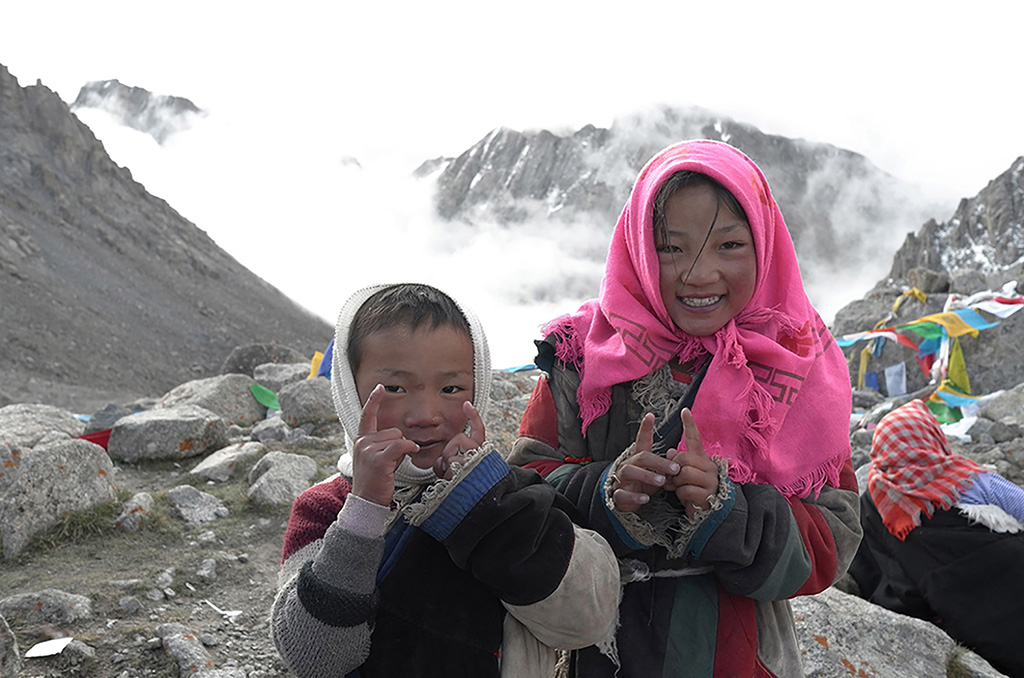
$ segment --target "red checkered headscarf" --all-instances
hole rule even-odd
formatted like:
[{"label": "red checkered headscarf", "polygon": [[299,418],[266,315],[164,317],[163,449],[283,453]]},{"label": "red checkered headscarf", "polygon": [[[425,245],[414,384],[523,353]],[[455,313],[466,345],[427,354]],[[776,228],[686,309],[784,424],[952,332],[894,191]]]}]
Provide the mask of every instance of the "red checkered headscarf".
[{"label": "red checkered headscarf", "polygon": [[969,459],[953,453],[947,440],[937,421],[923,401],[915,399],[884,416],[874,431],[867,487],[888,531],[902,541],[921,521],[921,512],[931,518],[936,508],[948,509],[959,500],[962,491],[970,487],[975,475],[984,471],[979,465]]}]

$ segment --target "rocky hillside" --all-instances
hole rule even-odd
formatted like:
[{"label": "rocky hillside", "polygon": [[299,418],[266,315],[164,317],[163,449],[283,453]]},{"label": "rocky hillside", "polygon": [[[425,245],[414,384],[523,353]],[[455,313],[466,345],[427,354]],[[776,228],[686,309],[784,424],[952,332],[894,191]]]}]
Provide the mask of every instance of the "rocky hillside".
[{"label": "rocky hillside", "polygon": [[[883,279],[862,299],[850,304],[838,312],[833,329],[837,336],[872,329],[876,323],[890,316],[885,326],[904,324],[926,315],[941,312],[950,293],[964,299],[982,290],[999,290],[1009,283],[1024,292],[1024,160],[1022,156],[974,197],[962,200],[951,219],[945,222],[928,221],[915,233],[908,234],[894,257],[889,275]],[[993,328],[982,331],[975,337],[964,336],[961,341],[973,393],[979,395],[1013,387],[1024,378],[1024,356],[1020,349],[1024,328],[1024,313],[1017,313]],[[908,361],[908,389],[913,390],[923,387],[928,380],[914,364],[913,351],[888,343],[880,354],[869,359],[868,370],[879,371],[900,361]],[[916,287],[927,294],[926,302],[908,296],[896,313],[891,313],[893,305],[905,289]],[[858,344],[846,350],[851,357],[860,352],[864,344]],[[851,377],[856,381],[858,359],[851,360]]]},{"label": "rocky hillside", "polygon": [[[658,150],[681,139],[704,138],[725,141],[744,151],[762,168],[785,215],[806,277],[834,275],[837,270],[883,265],[899,240],[892,235],[913,232],[924,220],[941,213],[946,208],[926,202],[918,187],[887,174],[860,155],[831,145],[767,134],[752,126],[704,110],[663,108],[654,112],[620,119],[607,129],[588,126],[564,137],[547,131],[525,133],[509,129],[497,129],[456,158],[442,158],[425,163],[418,171],[423,175],[437,173],[436,211],[444,218],[510,224],[530,219],[552,219],[556,222],[586,222],[614,225],[640,167]],[[879,265],[879,253],[891,245]]]},{"label": "rocky hillside", "polygon": [[309,355],[326,344],[332,332],[328,324],[300,307],[238,263],[203,232],[134,180],[129,170],[113,163],[100,143],[53,91],[42,85],[23,87],[0,65],[0,343],[0,402],[43,402],[84,410],[165,390],[188,379],[218,373],[225,356],[238,344],[277,343]]}]

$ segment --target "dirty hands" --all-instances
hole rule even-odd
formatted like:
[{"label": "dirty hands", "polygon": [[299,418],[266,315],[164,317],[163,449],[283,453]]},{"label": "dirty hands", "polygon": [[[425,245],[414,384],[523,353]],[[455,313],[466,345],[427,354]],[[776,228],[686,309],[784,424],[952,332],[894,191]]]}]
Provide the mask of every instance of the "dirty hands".
[{"label": "dirty hands", "polygon": [[419,451],[419,445],[405,438],[401,430],[394,427],[378,432],[378,413],[386,390],[379,383],[371,392],[364,406],[353,451],[353,486],[352,493],[368,501],[384,506],[390,506],[394,493],[394,473],[406,455]]},{"label": "dirty hands", "polygon": [[634,454],[621,465],[613,477],[612,496],[616,509],[625,512],[634,512],[650,501],[651,496],[660,491],[672,491],[683,506],[688,517],[692,518],[699,510],[708,510],[711,500],[718,492],[718,467],[706,454],[693,415],[687,407],[680,414],[684,431],[682,449],[671,449],[664,458],[653,453],[654,414],[647,414],[642,421],[637,436]]},{"label": "dirty hands", "polygon": [[479,448],[485,442],[485,429],[482,419],[470,401],[465,401],[463,405],[463,411],[466,416],[469,427],[468,434],[461,431],[452,438],[445,447],[440,456],[434,461],[433,470],[438,477],[448,480],[452,479],[452,463],[457,462],[462,463],[466,452]]},{"label": "dirty hands", "polygon": [[[396,427],[378,430],[378,414],[386,391],[382,385],[377,385],[369,395],[363,409],[353,451],[353,494],[382,506],[390,506],[394,495],[394,474],[406,456],[418,454],[421,449],[417,443],[406,438],[402,430]],[[485,427],[479,414],[470,402],[463,403],[463,412],[469,425],[468,433],[460,432],[451,439],[433,462],[434,473],[440,478],[452,479],[452,462],[462,461],[465,453],[481,446],[485,438]]]}]

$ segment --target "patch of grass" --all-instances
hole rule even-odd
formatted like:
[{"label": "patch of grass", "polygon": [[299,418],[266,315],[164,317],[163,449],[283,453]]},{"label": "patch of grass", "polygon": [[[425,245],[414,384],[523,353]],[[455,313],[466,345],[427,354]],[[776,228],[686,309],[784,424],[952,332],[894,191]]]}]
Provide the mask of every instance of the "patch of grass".
[{"label": "patch of grass", "polygon": [[172,519],[167,512],[168,503],[162,493],[153,494],[154,505],[147,519],[142,522],[138,531],[133,533],[116,527],[115,521],[123,509],[123,502],[130,498],[130,493],[119,492],[120,501],[105,502],[85,510],[66,514],[53,526],[35,535],[19,556],[19,560],[26,557],[30,557],[61,548],[86,544],[109,538],[124,538],[131,535],[134,540],[139,534],[153,533],[178,535],[182,533],[180,522]]},{"label": "patch of grass", "polygon": [[974,674],[963,664],[963,656],[967,650],[963,645],[956,644],[948,656],[946,662],[946,678],[969,678]]}]

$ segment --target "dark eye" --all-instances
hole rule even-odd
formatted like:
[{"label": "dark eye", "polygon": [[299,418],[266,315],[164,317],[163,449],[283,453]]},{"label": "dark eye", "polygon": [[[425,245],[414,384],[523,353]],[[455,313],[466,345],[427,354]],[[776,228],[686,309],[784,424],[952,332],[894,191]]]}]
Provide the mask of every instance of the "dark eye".
[{"label": "dark eye", "polygon": [[674,245],[668,244],[665,244],[656,246],[656,252],[660,254],[674,254],[682,252],[681,248]]},{"label": "dark eye", "polygon": [[442,388],[442,393],[447,394],[455,394],[461,392],[465,390],[462,386],[454,385],[450,385]]},{"label": "dark eye", "polygon": [[722,244],[722,249],[730,250],[742,248],[742,247],[746,246],[746,243],[738,241],[729,241]]},{"label": "dark eye", "polygon": [[393,385],[385,385],[384,387],[387,393],[401,393],[405,391],[401,386]]}]

